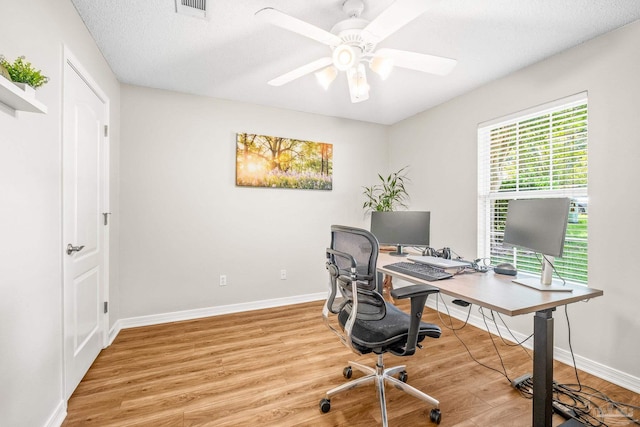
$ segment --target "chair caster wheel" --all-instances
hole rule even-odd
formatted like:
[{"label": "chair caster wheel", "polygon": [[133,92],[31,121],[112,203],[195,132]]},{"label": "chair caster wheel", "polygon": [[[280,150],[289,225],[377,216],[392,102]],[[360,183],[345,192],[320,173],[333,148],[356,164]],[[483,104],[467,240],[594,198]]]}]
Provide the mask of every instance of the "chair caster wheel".
[{"label": "chair caster wheel", "polygon": [[352,376],[353,371],[351,366],[348,366],[343,369],[343,375],[346,379],[350,379]]},{"label": "chair caster wheel", "polygon": [[398,378],[401,382],[406,383],[408,379],[408,375],[406,371],[403,371],[399,373]]},{"label": "chair caster wheel", "polygon": [[322,399],[321,400],[319,405],[320,407],[320,411],[323,413],[327,413],[329,412],[331,407],[329,399],[324,398]]},{"label": "chair caster wheel", "polygon": [[436,424],[440,424],[441,420],[441,413],[439,409],[432,409],[430,412],[430,420]]}]

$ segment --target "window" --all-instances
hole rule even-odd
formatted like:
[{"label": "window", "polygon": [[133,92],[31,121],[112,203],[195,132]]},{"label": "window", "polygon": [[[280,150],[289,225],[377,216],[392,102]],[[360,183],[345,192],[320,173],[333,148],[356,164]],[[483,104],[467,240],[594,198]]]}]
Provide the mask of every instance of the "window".
[{"label": "window", "polygon": [[588,210],[587,187],[587,101],[586,92],[508,117],[481,124],[478,129],[479,154],[478,175],[478,204],[478,256],[490,259],[493,265],[502,262],[512,262],[519,270],[539,274],[541,268],[539,259],[533,252],[502,246],[507,206],[509,199],[547,197],[570,197],[571,204],[563,257],[555,260],[555,268],[562,278],[580,283],[587,283],[587,238]]}]

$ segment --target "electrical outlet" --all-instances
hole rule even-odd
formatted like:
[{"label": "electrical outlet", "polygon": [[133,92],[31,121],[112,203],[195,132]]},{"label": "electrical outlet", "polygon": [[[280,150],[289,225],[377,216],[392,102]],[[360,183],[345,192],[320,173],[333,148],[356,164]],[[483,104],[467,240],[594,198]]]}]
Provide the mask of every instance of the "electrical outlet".
[{"label": "electrical outlet", "polygon": [[227,276],[225,275],[220,275],[219,281],[219,285],[222,286],[226,286],[227,284]]},{"label": "electrical outlet", "polygon": [[286,280],[287,278],[287,273],[286,269],[281,269],[280,272],[280,279],[282,280]]}]

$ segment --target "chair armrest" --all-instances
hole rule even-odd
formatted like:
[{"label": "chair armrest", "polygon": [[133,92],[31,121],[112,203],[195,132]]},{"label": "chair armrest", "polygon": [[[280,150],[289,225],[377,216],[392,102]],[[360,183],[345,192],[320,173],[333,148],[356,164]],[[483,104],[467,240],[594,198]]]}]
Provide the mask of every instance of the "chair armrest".
[{"label": "chair armrest", "polygon": [[440,290],[436,287],[421,284],[417,285],[413,285],[392,290],[391,293],[394,299],[402,299],[411,298],[411,308],[410,323],[408,331],[407,340],[403,352],[394,352],[394,354],[401,356],[406,356],[414,354],[416,349],[418,334],[420,327],[420,323],[427,299],[430,294],[438,293]]},{"label": "chair armrest", "polygon": [[425,285],[421,284],[418,284],[390,290],[391,294],[394,299],[402,299],[411,298],[419,296],[428,295],[439,292],[439,289],[433,286]]},{"label": "chair armrest", "polygon": [[335,250],[331,248],[327,248],[326,253],[327,259],[331,259],[330,258],[331,255],[340,257],[349,261],[351,265],[351,271],[355,276],[357,265],[355,258],[351,255],[347,253],[340,251]]}]

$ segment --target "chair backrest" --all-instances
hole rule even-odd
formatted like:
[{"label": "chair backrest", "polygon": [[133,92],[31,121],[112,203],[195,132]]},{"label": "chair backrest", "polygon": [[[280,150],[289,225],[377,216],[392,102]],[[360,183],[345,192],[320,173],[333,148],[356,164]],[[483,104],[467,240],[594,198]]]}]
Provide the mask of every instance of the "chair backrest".
[{"label": "chair backrest", "polygon": [[[384,317],[386,309],[383,297],[378,292],[376,266],[379,247],[376,237],[368,231],[363,229],[337,225],[332,225],[331,230],[331,244],[326,253],[327,260],[326,267],[330,276],[330,291],[323,310],[323,316],[328,325],[342,340],[351,349],[358,352],[352,345],[350,336],[352,328],[356,318],[363,320],[378,320]],[[357,316],[349,316],[349,321],[344,325],[342,333],[331,326],[328,320],[329,313],[338,314],[351,314],[354,310]],[[353,292],[355,286],[358,292]],[[338,297],[338,291],[342,297]]]},{"label": "chair backrest", "polygon": [[[363,283],[366,289],[371,290],[376,290],[376,266],[379,248],[378,242],[375,236],[367,230],[351,227],[336,225],[331,226],[331,249],[348,254],[355,259],[357,266],[358,280]],[[343,257],[335,256],[333,260],[340,270],[349,275],[351,264],[348,260]]]}]

